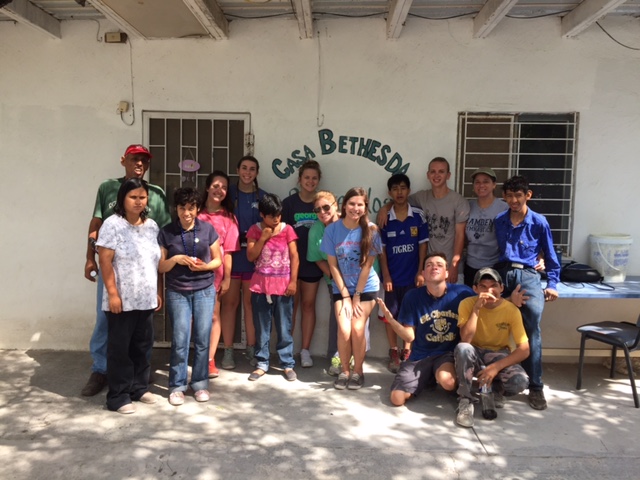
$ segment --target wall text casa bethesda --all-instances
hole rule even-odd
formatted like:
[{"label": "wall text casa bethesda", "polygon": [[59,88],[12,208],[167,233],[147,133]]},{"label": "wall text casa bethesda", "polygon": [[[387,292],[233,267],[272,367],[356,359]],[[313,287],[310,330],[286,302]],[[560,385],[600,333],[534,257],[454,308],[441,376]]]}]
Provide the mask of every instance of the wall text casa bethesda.
[{"label": "wall text casa bethesda", "polygon": [[[318,131],[319,144],[321,155],[330,155],[336,153],[354,155],[367,159],[382,167],[391,174],[400,173],[406,173],[411,163],[404,164],[401,154],[392,151],[391,147],[376,140],[360,137],[342,135],[335,138],[334,133],[329,129],[323,129]],[[315,152],[305,144],[302,150],[297,149],[291,152],[291,156],[284,161],[278,158],[274,159],[272,163],[272,170],[278,178],[285,179],[292,175],[306,160],[317,157]]]}]

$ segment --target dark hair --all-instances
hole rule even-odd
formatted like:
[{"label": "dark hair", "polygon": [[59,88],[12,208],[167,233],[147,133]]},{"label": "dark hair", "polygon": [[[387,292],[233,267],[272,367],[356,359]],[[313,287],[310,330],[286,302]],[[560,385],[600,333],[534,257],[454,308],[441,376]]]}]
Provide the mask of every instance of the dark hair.
[{"label": "dark hair", "polygon": [[[227,183],[228,188],[230,184],[230,179],[228,175],[224,172],[220,170],[216,170],[207,176],[205,183],[205,188],[202,197],[200,205],[200,210],[206,209],[206,205],[208,196],[208,191],[216,177],[220,177],[225,179]],[[227,192],[227,194],[221,202],[221,206],[223,210],[223,215],[231,218],[235,218],[233,214],[234,210],[234,206],[233,202]]]},{"label": "dark hair", "polygon": [[445,163],[447,167],[447,172],[450,172],[450,165],[448,161],[443,157],[435,157],[429,162],[428,169],[430,169],[431,165],[436,162],[438,162]]},{"label": "dark hair", "polygon": [[183,187],[175,190],[174,195],[174,205],[177,209],[178,206],[185,206],[189,204],[195,204],[199,211],[199,207],[201,197],[199,193],[195,188],[191,187]]},{"label": "dark hair", "polygon": [[373,242],[373,233],[377,227],[369,225],[368,212],[369,199],[365,190],[360,187],[352,187],[345,195],[342,202],[341,217],[346,219],[346,205],[349,199],[353,197],[360,196],[364,197],[365,211],[359,220],[359,225],[361,229],[362,235],[360,243],[360,260],[359,264],[361,267],[365,265]]},{"label": "dark hair", "polygon": [[[118,190],[116,204],[114,207],[114,212],[122,217],[126,217],[126,212],[124,206],[124,200],[129,192],[140,188],[144,188],[148,196],[149,190],[148,183],[144,180],[136,177],[125,180]],[[142,221],[145,221],[149,213],[148,204],[146,209],[141,212],[140,217]]]},{"label": "dark hair", "polygon": [[280,199],[276,194],[266,193],[259,201],[258,208],[260,213],[265,216],[269,215],[274,216],[280,215],[282,212],[282,203]]},{"label": "dark hair", "polygon": [[448,266],[448,261],[445,253],[443,252],[430,252],[432,253],[428,253],[424,261],[423,266],[423,270],[428,260],[433,257],[441,257],[445,262],[445,266]]},{"label": "dark hair", "polygon": [[[258,175],[260,167],[258,160],[255,157],[250,155],[245,155],[247,156],[244,156],[238,161],[237,166],[238,171],[241,165],[244,161],[249,161],[255,163],[256,167],[256,172]],[[254,178],[254,182],[256,193],[259,189],[257,175],[256,176],[255,180]],[[239,179],[236,184],[236,186],[239,181]]]},{"label": "dark hair", "polygon": [[516,192],[521,191],[526,194],[530,190],[528,180],[523,176],[517,176],[513,176],[504,182],[502,189],[505,193],[508,191]]},{"label": "dark hair", "polygon": [[303,174],[305,170],[310,169],[316,170],[316,171],[320,180],[322,177],[322,173],[320,168],[320,164],[317,161],[313,160],[306,160],[301,166],[299,170],[299,179],[301,179]]},{"label": "dark hair", "polygon": [[410,180],[408,176],[402,173],[392,175],[387,182],[387,186],[389,191],[391,190],[393,186],[398,185],[402,183],[406,184],[407,188],[410,188]]}]

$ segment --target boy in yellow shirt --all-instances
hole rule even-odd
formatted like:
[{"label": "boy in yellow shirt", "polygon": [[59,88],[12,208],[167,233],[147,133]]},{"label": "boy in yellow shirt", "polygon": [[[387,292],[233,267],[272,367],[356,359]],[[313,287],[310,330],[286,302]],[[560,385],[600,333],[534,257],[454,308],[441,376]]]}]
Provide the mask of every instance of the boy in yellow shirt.
[{"label": "boy in yellow shirt", "polygon": [[[520,362],[529,356],[529,344],[519,309],[501,296],[504,289],[502,279],[496,270],[489,268],[482,268],[475,274],[473,290],[478,294],[460,302],[458,324],[460,331],[460,342],[454,350],[455,365],[459,384],[457,392],[460,397],[456,422],[463,427],[473,427],[474,399],[471,393],[472,378],[477,375],[479,387],[487,385],[492,387],[497,408],[504,407],[504,397],[519,394],[527,388],[529,380]],[[517,346],[512,352],[510,348],[510,336]]]}]

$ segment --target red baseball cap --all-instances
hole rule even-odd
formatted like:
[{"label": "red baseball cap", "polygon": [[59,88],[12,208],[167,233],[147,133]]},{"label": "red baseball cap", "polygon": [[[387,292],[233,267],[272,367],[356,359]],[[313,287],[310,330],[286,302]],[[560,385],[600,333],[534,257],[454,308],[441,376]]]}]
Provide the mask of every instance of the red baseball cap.
[{"label": "red baseball cap", "polygon": [[148,149],[142,145],[138,144],[133,144],[129,146],[128,146],[124,154],[124,156],[130,155],[141,154],[147,155],[150,159],[152,156]]}]

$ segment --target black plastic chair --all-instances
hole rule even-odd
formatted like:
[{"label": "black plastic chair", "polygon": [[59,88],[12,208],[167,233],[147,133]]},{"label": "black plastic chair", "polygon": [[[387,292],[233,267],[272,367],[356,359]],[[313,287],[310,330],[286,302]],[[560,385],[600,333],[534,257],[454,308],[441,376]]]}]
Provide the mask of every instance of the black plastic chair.
[{"label": "black plastic chair", "polygon": [[579,366],[577,381],[577,391],[581,389],[584,359],[585,343],[587,339],[592,339],[612,346],[610,378],[614,378],[615,373],[617,348],[621,348],[624,352],[635,405],[636,408],[640,408],[640,402],[638,398],[630,354],[631,351],[640,349],[640,315],[635,325],[629,322],[621,322],[607,321],[588,324],[583,325],[577,328],[581,335]]}]

